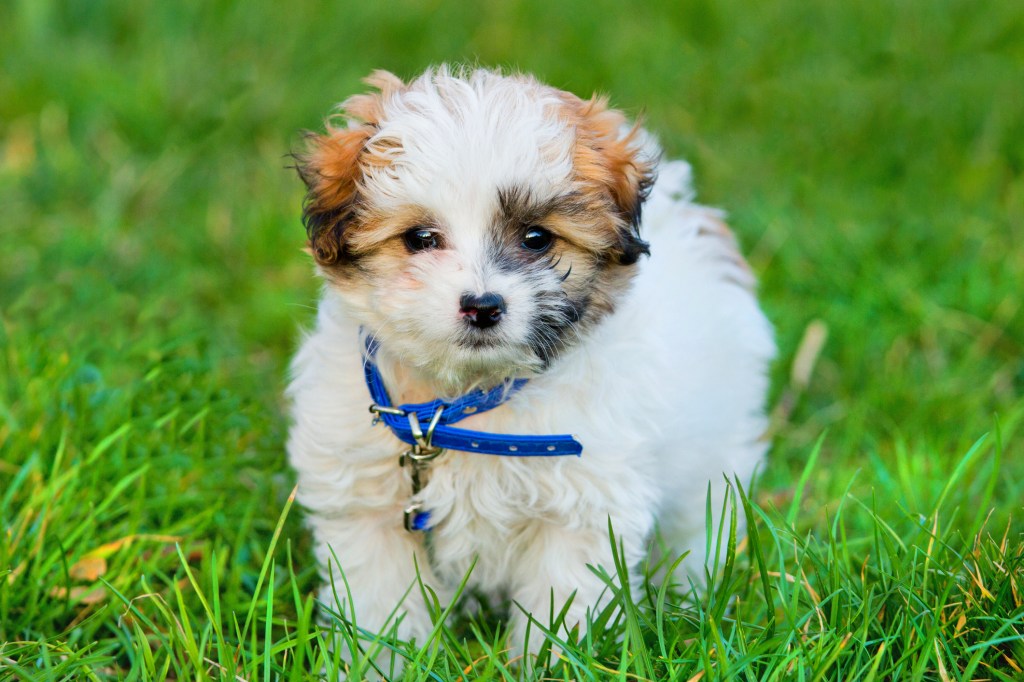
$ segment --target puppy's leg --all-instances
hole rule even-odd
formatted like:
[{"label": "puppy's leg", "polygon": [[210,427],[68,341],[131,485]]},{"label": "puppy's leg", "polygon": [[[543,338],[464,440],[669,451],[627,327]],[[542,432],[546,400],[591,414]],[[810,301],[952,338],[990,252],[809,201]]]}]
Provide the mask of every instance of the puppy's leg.
[{"label": "puppy's leg", "polygon": [[[595,516],[594,521],[604,520],[600,526],[567,528],[539,522],[526,540],[524,550],[519,553],[511,574],[515,586],[511,595],[514,601],[544,627],[549,627],[551,614],[557,615],[572,596],[559,636],[576,627],[585,628],[588,611],[594,618],[613,598],[612,590],[588,566],[601,566],[618,584],[607,526],[607,515],[600,519]],[[633,593],[639,584],[636,568],[644,555],[651,522],[643,519],[612,519],[616,543],[621,543]],[[529,642],[525,641],[528,617],[513,606],[511,643],[514,649],[525,647],[527,654],[536,654],[545,638],[535,623],[530,626]]]},{"label": "puppy's leg", "polygon": [[[417,580],[417,569],[423,583],[438,592],[443,604],[446,598],[432,572],[419,534],[408,533],[401,525],[399,514],[389,510],[384,512],[364,512],[334,518],[313,515],[310,519],[317,541],[316,553],[325,579],[318,596],[327,608],[353,622],[356,628],[375,634],[395,628],[399,638],[406,640],[415,638],[421,645],[433,626]],[[342,650],[343,657],[350,662],[356,657],[365,656],[372,645],[361,635],[363,653]],[[374,658],[386,674],[390,667],[390,653],[385,649]]]}]

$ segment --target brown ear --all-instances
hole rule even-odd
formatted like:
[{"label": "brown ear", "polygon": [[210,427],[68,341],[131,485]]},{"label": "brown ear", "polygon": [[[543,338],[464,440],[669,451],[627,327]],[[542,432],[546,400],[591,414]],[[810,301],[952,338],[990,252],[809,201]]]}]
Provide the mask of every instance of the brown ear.
[{"label": "brown ear", "polygon": [[343,255],[343,239],[345,226],[353,217],[357,201],[358,186],[361,176],[359,157],[373,131],[370,125],[361,125],[355,128],[331,129],[324,135],[312,133],[307,135],[308,148],[305,154],[296,155],[296,168],[308,191],[305,199],[302,218],[306,229],[310,249],[317,263],[323,266],[335,265]]},{"label": "brown ear", "polygon": [[307,151],[295,155],[297,171],[308,189],[304,204],[303,217],[311,252],[320,265],[327,266],[337,264],[344,256],[344,234],[346,226],[353,218],[358,204],[359,185],[362,178],[362,163],[381,163],[372,152],[364,157],[370,139],[376,131],[383,116],[384,101],[395,92],[405,87],[400,79],[386,71],[375,71],[364,81],[379,91],[351,97],[340,106],[344,127],[335,127],[328,123],[326,134],[307,133]]},{"label": "brown ear", "polygon": [[617,110],[610,109],[606,98],[595,96],[586,102],[566,92],[565,100],[577,132],[577,143],[574,160],[577,171],[585,180],[603,189],[613,201],[621,221],[618,238],[620,248],[619,263],[634,264],[641,254],[649,254],[648,244],[640,239],[639,232],[642,205],[654,181],[654,160],[644,158],[638,138],[641,130],[639,122],[628,130],[622,130],[626,124],[626,117]]}]

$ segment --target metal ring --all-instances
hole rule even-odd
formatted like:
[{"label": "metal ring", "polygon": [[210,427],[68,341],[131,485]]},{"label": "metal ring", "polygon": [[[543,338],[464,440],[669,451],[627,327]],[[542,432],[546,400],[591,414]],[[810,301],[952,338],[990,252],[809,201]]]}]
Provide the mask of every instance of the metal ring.
[{"label": "metal ring", "polygon": [[431,443],[433,434],[435,429],[438,425],[445,408],[445,405],[439,405],[436,410],[428,426],[426,434],[426,441],[428,445]]},{"label": "metal ring", "polygon": [[433,434],[441,419],[445,406],[440,404],[436,410],[429,423],[426,433],[423,432],[416,412],[408,412],[407,416],[412,434],[417,444],[424,449],[433,449],[431,445]]},{"label": "metal ring", "polygon": [[424,463],[434,459],[444,452],[444,448],[436,447],[423,448],[418,445],[404,455],[414,463]]}]

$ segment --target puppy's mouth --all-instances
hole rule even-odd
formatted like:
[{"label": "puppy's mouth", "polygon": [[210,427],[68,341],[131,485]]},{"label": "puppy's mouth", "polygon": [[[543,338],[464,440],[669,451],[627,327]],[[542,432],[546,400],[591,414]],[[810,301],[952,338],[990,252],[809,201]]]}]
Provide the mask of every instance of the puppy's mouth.
[{"label": "puppy's mouth", "polygon": [[477,350],[494,349],[508,344],[498,333],[491,331],[474,331],[462,335],[456,341],[456,345],[462,348]]}]

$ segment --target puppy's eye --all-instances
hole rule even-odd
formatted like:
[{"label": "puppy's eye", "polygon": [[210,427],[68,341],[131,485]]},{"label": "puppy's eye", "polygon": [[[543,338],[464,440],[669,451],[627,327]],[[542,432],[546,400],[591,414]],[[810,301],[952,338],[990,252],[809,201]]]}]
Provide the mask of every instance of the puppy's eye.
[{"label": "puppy's eye", "polygon": [[429,229],[421,227],[417,227],[409,230],[404,233],[403,238],[406,245],[410,251],[415,252],[438,248],[440,244],[437,233]]},{"label": "puppy's eye", "polygon": [[547,230],[538,226],[532,226],[526,230],[521,244],[524,249],[539,253],[546,251],[551,246],[553,239],[553,235]]}]

